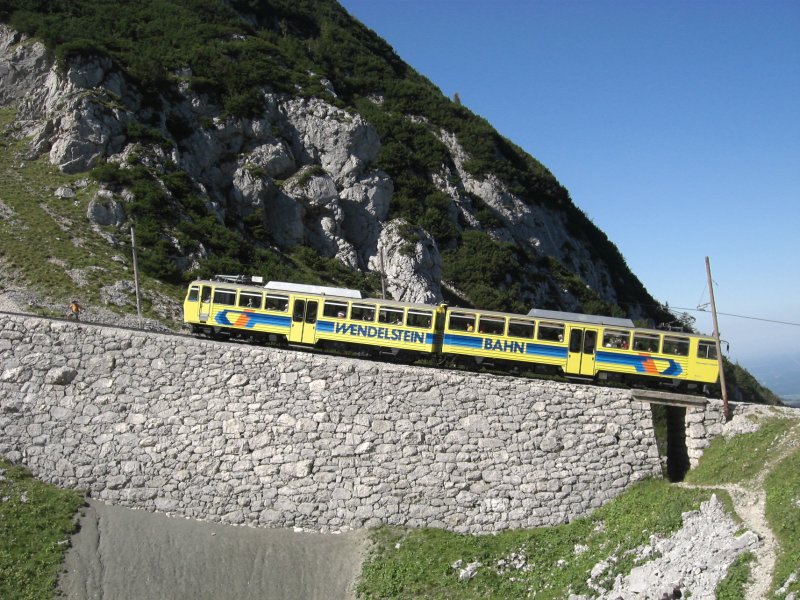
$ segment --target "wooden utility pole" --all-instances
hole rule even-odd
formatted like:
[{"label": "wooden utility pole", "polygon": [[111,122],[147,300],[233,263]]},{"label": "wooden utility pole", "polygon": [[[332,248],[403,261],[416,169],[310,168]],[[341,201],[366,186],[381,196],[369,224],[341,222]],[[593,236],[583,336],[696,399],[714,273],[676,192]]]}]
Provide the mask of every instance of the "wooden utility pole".
[{"label": "wooden utility pole", "polygon": [[133,225],[131,228],[131,237],[132,253],[134,272],[134,278],[136,298],[137,315],[138,315],[140,329],[142,327],[142,316],[140,298],[139,280],[135,240],[135,235]]},{"label": "wooden utility pole", "polygon": [[718,362],[720,383],[722,395],[724,416],[726,420],[729,420],[729,411],[726,386],[724,373],[719,330],[712,279],[711,275],[710,262],[708,256],[705,259],[712,314],[713,324],[714,329],[713,334],[715,342]]},{"label": "wooden utility pole", "polygon": [[384,251],[383,247],[380,247],[380,251],[379,255],[380,263],[381,285],[382,289],[382,299],[386,299],[385,271],[384,264]]}]

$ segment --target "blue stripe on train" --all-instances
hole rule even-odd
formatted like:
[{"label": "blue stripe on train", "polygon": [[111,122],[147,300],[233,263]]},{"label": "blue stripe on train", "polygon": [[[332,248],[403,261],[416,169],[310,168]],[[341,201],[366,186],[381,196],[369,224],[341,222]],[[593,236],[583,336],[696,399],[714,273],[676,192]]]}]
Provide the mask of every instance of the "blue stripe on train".
[{"label": "blue stripe on train", "polygon": [[[683,373],[683,369],[679,362],[672,359],[642,355],[636,355],[598,351],[596,355],[596,359],[597,363],[634,367],[638,373],[648,373],[654,375],[659,374],[673,377],[677,377]],[[655,361],[668,362],[668,366],[664,371],[659,371]]]},{"label": "blue stripe on train", "polygon": [[527,343],[526,346],[526,354],[548,357],[551,358],[566,359],[568,354],[566,347],[560,346],[553,346],[541,344]]},{"label": "blue stripe on train", "polygon": [[[289,328],[291,321],[289,317],[242,311],[230,310],[225,309],[219,312],[215,315],[214,320],[221,325],[242,327],[250,329],[258,325]],[[237,322],[242,315],[247,316],[247,322],[241,325],[237,325]]]},{"label": "blue stripe on train", "polygon": [[377,339],[385,341],[386,345],[409,344],[417,344],[425,347],[419,349],[427,351],[431,350],[430,346],[435,342],[435,334],[379,325],[374,325],[358,323],[339,323],[327,321],[320,321],[316,324],[317,332],[329,334],[344,335],[349,337]]},{"label": "blue stripe on train", "polygon": [[481,349],[483,344],[482,338],[476,337],[466,336],[451,334],[445,334],[443,340],[445,345],[457,346],[463,348]]}]

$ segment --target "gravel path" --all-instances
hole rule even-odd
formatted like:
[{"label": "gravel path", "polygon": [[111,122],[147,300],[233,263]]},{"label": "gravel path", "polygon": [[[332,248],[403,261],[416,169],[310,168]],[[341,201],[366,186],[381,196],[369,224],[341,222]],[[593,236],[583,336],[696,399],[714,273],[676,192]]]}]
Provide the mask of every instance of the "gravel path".
[{"label": "gravel path", "polygon": [[[603,572],[619,557],[613,556],[595,565],[588,583],[597,593],[590,597],[602,600],[670,599],[684,597],[690,592],[693,599],[714,600],[716,588],[737,556],[746,551],[752,552],[756,560],[751,565],[751,577],[745,590],[747,600],[762,600],[768,597],[775,566],[778,544],[765,516],[766,494],[763,488],[765,479],[774,466],[797,447],[800,442],[800,420],[779,440],[773,454],[765,467],[753,479],[734,485],[700,486],[682,483],[677,486],[726,491],[732,499],[735,510],[747,530],[741,534],[742,525],[734,521],[714,495],[709,502],[702,503],[700,510],[683,514],[683,527],[668,538],[651,537],[650,543],[636,550],[637,564],[627,576],[618,576],[611,586],[603,585]],[[728,437],[755,431],[759,424],[743,414],[725,425],[724,435]],[[797,412],[776,410],[770,407],[754,407],[751,412],[762,417],[781,416],[795,418]],[[587,596],[572,595],[569,600],[589,600]]]},{"label": "gravel path", "polygon": [[723,489],[731,496],[736,512],[749,530],[755,532],[760,539],[760,544],[752,550],[755,557],[755,564],[751,565],[751,578],[745,590],[745,597],[749,600],[759,600],[767,597],[774,571],[778,543],[768,523],[765,512],[766,502],[766,493],[763,488],[765,479],[773,467],[797,447],[800,430],[800,421],[787,434],[780,439],[775,452],[762,470],[752,479],[741,484],[734,484],[707,486],[700,486],[685,484],[678,484],[687,487],[717,489]]}]

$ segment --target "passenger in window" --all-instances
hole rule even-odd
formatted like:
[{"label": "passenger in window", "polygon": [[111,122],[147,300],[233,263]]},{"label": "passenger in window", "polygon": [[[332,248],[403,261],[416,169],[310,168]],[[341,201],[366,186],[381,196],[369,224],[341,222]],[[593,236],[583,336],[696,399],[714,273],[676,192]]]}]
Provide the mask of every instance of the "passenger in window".
[{"label": "passenger in window", "polygon": [[472,332],[474,331],[474,327],[472,323],[468,323],[466,331],[468,332]]},{"label": "passenger in window", "polygon": [[336,315],[338,319],[339,318],[344,318],[345,316],[345,315],[344,311],[340,311],[342,310],[338,311]]}]

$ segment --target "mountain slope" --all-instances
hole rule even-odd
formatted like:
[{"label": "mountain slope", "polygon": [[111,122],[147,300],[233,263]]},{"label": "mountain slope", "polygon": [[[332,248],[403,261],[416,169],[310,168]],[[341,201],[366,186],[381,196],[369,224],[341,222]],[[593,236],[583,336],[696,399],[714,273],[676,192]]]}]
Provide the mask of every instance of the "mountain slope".
[{"label": "mountain slope", "polygon": [[272,279],[341,285],[377,294],[382,272],[392,298],[522,312],[534,307],[627,316],[652,326],[675,319],[642,286],[612,242],[577,208],[553,174],[459,102],[453,102],[401,60],[382,39],[353,19],[335,1],[157,0],[121,4],[97,0],[0,0],[0,47],[0,107],[3,127],[0,193],[0,269],[20,286],[59,303],[76,294],[91,303],[130,313],[133,306],[129,228],[135,227],[146,311],[174,320],[181,286],[192,277],[224,273],[260,274]]},{"label": "mountain slope", "polygon": [[[303,245],[361,271],[377,271],[379,248],[429,254],[396,271],[420,275],[396,288],[417,287],[417,299],[439,300],[441,277],[465,303],[493,308],[523,310],[532,306],[623,313],[662,321],[667,317],[630,272],[616,248],[572,203],[566,191],[540,163],[500,136],[484,120],[451,101],[399,59],[386,43],[354,20],[334,2],[145,2],[134,5],[82,0],[78,2],[1,2],[0,15],[17,29],[41,37],[47,48],[57,66],[47,95],[22,86],[2,99],[6,105],[21,101],[19,120],[50,123],[43,129],[29,126],[24,133],[34,133],[33,156],[46,151],[63,172],[81,172],[100,166],[92,175],[113,193],[134,192],[119,220],[135,222],[140,233],[145,272],[177,282],[188,276],[224,268],[249,272],[274,249],[284,253]],[[489,270],[473,259],[478,254],[498,257]],[[60,118],[68,107],[79,112],[75,124]],[[22,40],[4,44],[13,55]],[[86,142],[86,125],[97,137]],[[393,240],[383,240],[390,223]],[[67,97],[83,93],[80,102]]]}]

